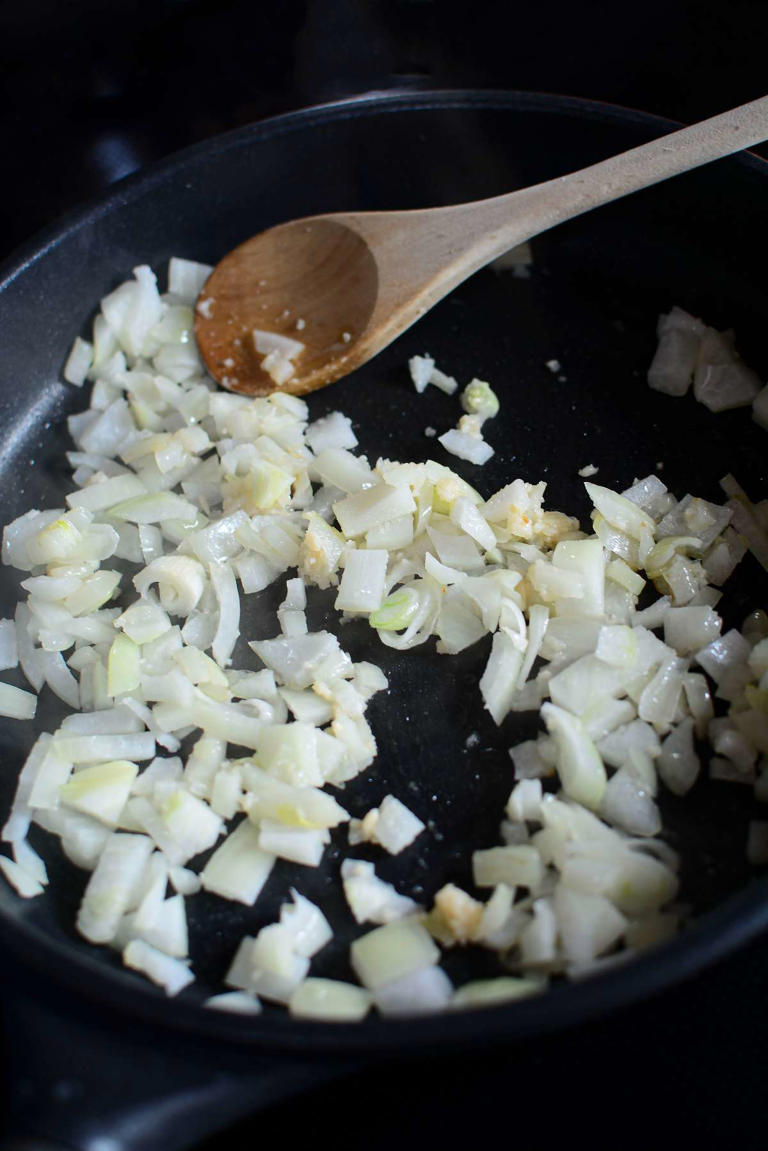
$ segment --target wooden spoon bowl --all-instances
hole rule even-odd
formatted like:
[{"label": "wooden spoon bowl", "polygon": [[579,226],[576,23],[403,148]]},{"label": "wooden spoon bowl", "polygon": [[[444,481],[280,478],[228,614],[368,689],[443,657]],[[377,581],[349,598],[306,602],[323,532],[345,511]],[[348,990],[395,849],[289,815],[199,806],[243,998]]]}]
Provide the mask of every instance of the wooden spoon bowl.
[{"label": "wooden spoon bowl", "polygon": [[209,372],[228,390],[256,395],[274,392],[275,382],[261,367],[261,356],[255,351],[252,330],[263,329],[307,343],[301,358],[301,374],[281,389],[294,394],[305,393],[338,379],[362,362],[359,340],[373,315],[378,293],[378,272],[375,257],[362,237],[341,221],[322,216],[279,225],[249,239],[226,256],[215,269],[199,299],[196,315],[197,336]]}]

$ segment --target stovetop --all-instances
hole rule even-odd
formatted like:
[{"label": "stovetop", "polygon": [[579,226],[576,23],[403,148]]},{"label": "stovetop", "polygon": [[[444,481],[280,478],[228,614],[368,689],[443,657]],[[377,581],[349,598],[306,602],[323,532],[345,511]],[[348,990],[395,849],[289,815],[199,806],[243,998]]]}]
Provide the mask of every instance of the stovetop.
[{"label": "stovetop", "polygon": [[[614,102],[689,122],[764,94],[768,4],[645,0],[641,6],[552,3],[526,6],[482,0],[460,5],[438,0],[313,0],[265,4],[249,0],[29,0],[23,5],[0,4],[0,77],[5,91],[0,134],[5,160],[0,196],[0,256],[111,182],[188,144],[278,112],[373,90],[476,87],[558,92]],[[209,1151],[315,1138],[321,1131],[353,1148],[387,1151],[393,1146],[457,1146],[488,1139],[544,1147],[578,1133],[598,1146],[670,1145],[684,1139],[709,1148],[737,1142],[742,1148],[761,1146],[762,1101],[768,1052],[768,940],[762,939],[682,987],[561,1036],[533,1040],[506,1051],[456,1053],[371,1065],[292,1101],[276,1105],[197,1147]]]}]

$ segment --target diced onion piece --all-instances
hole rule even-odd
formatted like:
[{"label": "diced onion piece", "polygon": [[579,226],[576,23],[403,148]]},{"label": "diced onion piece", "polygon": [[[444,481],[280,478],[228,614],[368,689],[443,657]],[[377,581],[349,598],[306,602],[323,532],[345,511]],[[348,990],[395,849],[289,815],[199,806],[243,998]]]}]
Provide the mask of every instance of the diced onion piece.
[{"label": "diced onion piece", "polygon": [[388,559],[388,551],[376,549],[356,549],[347,554],[344,570],[335,603],[337,611],[364,612],[375,612],[381,605],[383,599]]},{"label": "diced onion piece", "polygon": [[688,391],[695,371],[705,327],[703,323],[676,306],[669,314],[660,316],[657,328],[659,343],[648,373],[648,384],[653,389],[674,396],[681,396]]},{"label": "diced onion piece", "polygon": [[134,734],[85,734],[79,735],[64,733],[56,739],[57,751],[75,765],[99,763],[119,759],[140,762],[154,758],[156,749],[154,736],[150,733],[139,732]]},{"label": "diced onion piece", "polygon": [[553,566],[579,576],[581,581],[581,593],[576,604],[567,603],[559,605],[559,614],[595,616],[602,616],[604,611],[604,595],[605,563],[603,549],[599,540],[567,540],[558,542],[551,557]]},{"label": "diced onion piece", "polygon": [[80,337],[76,337],[63,369],[63,377],[67,382],[79,387],[83,385],[93,362],[93,345]]},{"label": "diced onion piece", "polygon": [[495,978],[470,981],[457,989],[452,997],[451,1006],[455,1008],[471,1008],[496,1005],[541,993],[548,986],[545,978],[502,976]]},{"label": "diced onion piece", "polygon": [[73,508],[81,507],[95,513],[108,509],[121,502],[137,497],[147,495],[147,489],[138,477],[131,474],[124,474],[105,479],[98,483],[91,483],[66,497],[68,505]]},{"label": "diced onion piece", "polygon": [[450,980],[444,971],[438,966],[426,966],[373,989],[373,998],[376,1008],[384,1017],[397,1017],[425,1015],[445,1010],[451,1001],[454,989]]},{"label": "diced onion piece", "polygon": [[737,630],[731,629],[719,638],[714,640],[695,654],[695,660],[719,686],[727,676],[741,666],[745,665],[751,650],[750,645]]},{"label": "diced onion piece", "polygon": [[24,690],[0,681],[0,715],[15,719],[26,720],[34,718],[36,712],[37,702],[36,696]]},{"label": "diced onion piece", "polygon": [[219,607],[219,615],[217,629],[212,642],[212,654],[217,663],[223,667],[229,663],[232,651],[239,635],[240,607],[240,600],[235,577],[232,568],[226,563],[213,562],[209,569],[211,582]]},{"label": "diced onion piece", "polygon": [[143,974],[163,988],[169,996],[174,996],[194,981],[194,975],[190,970],[187,962],[167,955],[142,940],[134,939],[128,944],[123,952],[123,961],[126,966]]},{"label": "diced onion piece", "polygon": [[295,990],[306,977],[310,963],[309,959],[296,954],[293,947],[293,938],[289,930],[281,924],[271,924],[261,930],[256,938],[246,936],[241,942],[225,979],[228,984],[270,1000],[287,1004]]},{"label": "diced onion piece", "polygon": [[646,789],[641,785],[627,768],[621,768],[607,783],[602,800],[601,813],[608,822],[621,828],[632,835],[648,837],[657,835],[661,829],[661,821],[658,808]]},{"label": "diced onion piece", "polygon": [[497,725],[501,724],[511,708],[518,685],[518,680],[524,656],[512,639],[503,632],[497,632],[493,637],[491,653],[480,681],[480,688],[485,706]]},{"label": "diced onion piece", "polygon": [[44,886],[26,869],[13,860],[5,856],[0,856],[0,868],[8,882],[22,898],[32,898],[44,892]]},{"label": "diced onion piece", "polygon": [[279,822],[264,819],[260,824],[258,843],[263,852],[307,866],[314,867],[319,866],[325,847],[331,838],[325,829],[311,829],[287,826]]},{"label": "diced onion piece", "polygon": [[128,694],[134,691],[139,687],[141,682],[140,665],[140,647],[126,634],[118,634],[110,647],[107,663],[107,692],[113,696]]},{"label": "diced onion piece", "polygon": [[170,793],[158,799],[157,806],[158,819],[150,819],[146,828],[173,864],[183,865],[189,859],[213,846],[222,832],[223,820],[205,802],[179,787],[175,787]]},{"label": "diced onion piece", "polygon": [[291,724],[266,726],[258,733],[256,747],[258,764],[268,772],[298,787],[323,785],[323,780],[318,761],[318,731],[312,724],[295,722]]},{"label": "diced onion piece", "polygon": [[306,432],[306,440],[312,450],[316,455],[328,448],[349,449],[356,447],[358,442],[353,430],[351,420],[340,412],[334,411],[310,424]]},{"label": "diced onion piece", "polygon": [[124,760],[118,760],[83,768],[72,776],[60,789],[60,800],[67,806],[98,819],[109,827],[115,827],[131,791],[131,787],[138,773],[138,765]]},{"label": "diced onion piece", "polygon": [[528,820],[539,820],[542,795],[542,786],[539,779],[524,779],[519,781],[511,793],[505,809],[506,813],[511,820],[522,822]]},{"label": "diced onion piece", "polygon": [[522,960],[529,967],[547,966],[554,961],[556,952],[557,931],[558,927],[553,908],[551,898],[538,898],[532,905],[533,916],[520,933],[518,943]]},{"label": "diced onion piece", "polygon": [[418,905],[411,899],[398,893],[394,887],[376,876],[374,865],[366,861],[347,858],[342,862],[341,871],[342,883],[346,899],[357,923],[372,922],[382,924],[387,924],[414,914],[418,911]]},{"label": "diced onion piece", "polygon": [[452,429],[437,438],[439,443],[450,453],[475,465],[482,466],[494,455],[494,449],[480,437],[471,435],[456,429]]},{"label": "diced onion piece", "polygon": [[274,332],[254,329],[252,335],[256,351],[261,355],[266,356],[273,352],[277,352],[280,356],[290,360],[297,358],[304,349],[305,345],[299,341]]},{"label": "diced onion piece", "polygon": [[202,290],[203,286],[213,270],[212,266],[178,257],[170,257],[168,273],[168,291],[188,304],[193,304]]},{"label": "diced onion piece", "polygon": [[434,965],[439,961],[440,954],[426,929],[418,923],[411,921],[402,921],[379,927],[354,941],[350,949],[352,966],[364,986],[374,991],[414,973]]},{"label": "diced onion piece", "polygon": [[15,621],[11,619],[0,619],[0,670],[8,670],[16,667],[19,663],[16,627]]},{"label": "diced onion piece", "polygon": [[606,565],[606,578],[623,587],[633,595],[639,596],[645,586],[646,581],[620,558],[616,558]]},{"label": "diced onion piece", "polygon": [[636,636],[632,628],[621,625],[601,627],[595,652],[596,657],[604,662],[616,667],[625,668],[631,668],[636,665],[638,657]]},{"label": "diced onion piece", "polygon": [[664,638],[666,643],[677,651],[680,656],[690,655],[707,646],[720,634],[722,623],[720,616],[709,607],[686,606],[678,608],[671,608],[664,617]]},{"label": "diced onion piece", "polygon": [[473,852],[472,863],[474,881],[478,887],[494,887],[503,883],[510,887],[524,887],[533,892],[540,890],[544,874],[544,867],[542,859],[535,847],[526,844],[501,847],[494,847]]},{"label": "diced onion piece", "polygon": [[413,842],[425,830],[425,824],[397,798],[391,795],[386,795],[378,808],[378,816],[375,826],[375,840],[391,854],[398,854]]},{"label": "diced onion piece", "polygon": [[700,363],[696,371],[694,383],[694,396],[714,413],[751,405],[761,391],[761,382],[757,373],[739,360],[737,359],[729,363]]},{"label": "diced onion piece", "polygon": [[333,980],[311,977],[304,980],[293,993],[288,1003],[290,1013],[295,1017],[329,1021],[352,1022],[360,1020],[367,1015],[372,1004],[371,994],[364,989],[353,984]]},{"label": "diced onion piece", "polygon": [[694,749],[693,736],[693,719],[687,718],[673,729],[665,739],[657,763],[657,769],[662,780],[674,794],[683,795],[694,785],[700,770],[700,760]]},{"label": "diced onion piece", "polygon": [[202,1005],[207,1008],[237,1014],[253,1015],[261,1013],[262,1007],[257,997],[246,992],[237,991],[223,993],[208,998]]},{"label": "diced onion piece", "polygon": [[465,498],[459,497],[451,506],[450,515],[451,521],[480,545],[484,550],[488,550],[496,546],[496,536],[492,529],[474,504]]},{"label": "diced onion piece", "polygon": [[631,501],[607,488],[590,483],[585,483],[586,490],[595,507],[612,525],[633,538],[639,540],[645,531],[654,531],[656,525],[650,515]]},{"label": "diced onion piece", "polygon": [[169,631],[172,625],[167,613],[160,606],[149,599],[142,599],[130,605],[115,622],[134,643],[140,645],[154,641]]},{"label": "diced onion piece", "polygon": [[293,941],[293,950],[299,955],[310,959],[319,952],[334,936],[329,923],[318,907],[292,888],[291,893],[292,902],[283,904],[280,911],[280,922],[291,934]]},{"label": "diced onion piece", "polygon": [[259,831],[245,820],[229,835],[213,854],[201,873],[202,887],[229,900],[235,900],[249,906],[254,904],[273,868],[275,857],[259,848]]},{"label": "diced onion piece", "polygon": [[335,448],[323,449],[313,462],[313,470],[322,480],[324,484],[347,493],[354,493],[371,486],[375,479],[366,458],[355,456],[345,449]]},{"label": "diced onion piece", "polygon": [[111,506],[110,513],[113,517],[137,524],[150,524],[173,520],[195,523],[198,517],[198,509],[191,503],[175,493],[165,491],[136,496]]},{"label": "diced onion piece", "polygon": [[337,638],[329,632],[320,631],[301,636],[261,641],[254,641],[249,644],[266,666],[274,670],[280,681],[285,685],[296,690],[300,690],[311,686],[321,665],[340,650]]},{"label": "diced onion piece", "polygon": [[578,962],[592,959],[606,952],[618,942],[626,929],[628,920],[605,897],[576,892],[559,884],[555,891],[554,904],[560,940],[565,954],[569,960]]},{"label": "diced onion piece", "polygon": [[431,373],[435,365],[434,359],[427,355],[422,356],[416,355],[409,359],[408,364],[409,370],[413,384],[417,393],[423,393],[430,382]]},{"label": "diced onion piece", "polygon": [[598,808],[606,786],[606,773],[600,756],[580,720],[562,708],[548,703],[543,706],[541,713],[548,730],[555,740],[558,749],[557,768],[565,792],[573,799],[589,808]]},{"label": "diced onion piece", "polygon": [[116,936],[122,916],[128,908],[133,894],[141,878],[153,848],[152,842],[147,836],[115,832],[107,841],[89,881],[77,917],[77,927],[81,934],[94,943],[108,943]]},{"label": "diced onion piece", "polygon": [[334,827],[349,818],[347,813],[331,795],[312,787],[297,787],[269,775],[265,772],[250,765],[243,770],[249,791],[244,805],[251,819],[255,822],[265,817],[282,822],[289,826],[295,826],[313,829]]},{"label": "diced onion piece", "polygon": [[401,486],[397,487],[384,482],[358,492],[354,492],[333,505],[333,511],[345,536],[349,537],[360,536],[380,524],[414,512],[416,505],[409,489]]}]

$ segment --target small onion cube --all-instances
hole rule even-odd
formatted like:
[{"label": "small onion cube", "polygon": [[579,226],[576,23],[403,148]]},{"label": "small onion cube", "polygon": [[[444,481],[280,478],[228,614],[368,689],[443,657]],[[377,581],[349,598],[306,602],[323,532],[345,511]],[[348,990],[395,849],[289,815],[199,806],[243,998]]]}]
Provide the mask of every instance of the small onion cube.
[{"label": "small onion cube", "polygon": [[334,980],[310,977],[301,982],[291,995],[288,1005],[291,1015],[295,1017],[328,1021],[351,1022],[359,1021],[367,1015],[372,1005],[372,998],[368,991],[356,985]]},{"label": "small onion cube", "polygon": [[380,879],[375,873],[374,863],[348,858],[342,862],[341,875],[345,897],[355,919],[358,923],[371,922],[382,924],[388,924],[414,914],[419,910],[418,905],[411,899],[398,893],[394,886]]},{"label": "small onion cube", "polygon": [[247,906],[253,906],[273,868],[275,856],[262,850],[259,844],[259,832],[248,820],[244,820],[227,837],[211,856],[200,875],[203,889],[227,899],[239,902]]},{"label": "small onion cube", "polygon": [[70,777],[60,790],[61,802],[78,811],[96,818],[108,826],[115,827],[127,800],[138,771],[137,764],[124,760],[118,760],[83,768]]},{"label": "small onion cube", "polygon": [[445,1010],[452,998],[454,990],[452,983],[444,971],[438,966],[427,966],[373,989],[373,1001],[380,1014],[386,1017],[396,1017],[425,1015]]},{"label": "small onion cube", "polygon": [[19,720],[29,720],[35,717],[37,705],[37,697],[29,692],[6,683],[0,681],[0,715]]},{"label": "small onion cube", "polygon": [[534,892],[540,889],[544,876],[544,867],[542,859],[535,847],[527,844],[482,849],[472,854],[473,879],[477,887],[495,887],[500,884],[505,884],[510,887],[524,887]]},{"label": "small onion cube", "polygon": [[258,845],[263,852],[307,866],[314,867],[319,866],[325,847],[331,839],[326,829],[310,829],[298,827],[290,827],[276,821],[264,820],[260,823]]},{"label": "small onion cube", "polygon": [[152,840],[144,835],[117,833],[112,834],[107,841],[87,886],[77,915],[77,928],[92,943],[108,943],[116,936],[122,916],[127,910],[133,894],[143,874],[153,848]]},{"label": "small onion cube", "polygon": [[440,953],[426,929],[419,923],[409,920],[389,924],[375,929],[354,941],[350,949],[352,966],[364,986],[374,991],[414,973],[433,966],[439,961]]},{"label": "small onion cube", "polygon": [[270,1000],[287,1004],[295,990],[306,977],[310,964],[310,960],[295,953],[293,946],[293,938],[289,930],[281,924],[271,924],[261,930],[256,938],[246,937],[242,940],[225,980],[228,984]]},{"label": "small onion cube", "polygon": [[203,1006],[212,1009],[235,1014],[255,1015],[261,1013],[262,1007],[257,997],[246,992],[235,991],[222,993],[211,997],[204,1001]]},{"label": "small onion cube", "polygon": [[292,888],[291,893],[292,902],[283,904],[280,911],[280,923],[289,930],[293,939],[293,948],[295,953],[310,959],[332,939],[333,933],[329,923],[318,907]]},{"label": "small onion cube", "polygon": [[43,893],[44,885],[28,871],[13,860],[5,856],[0,856],[0,867],[7,881],[22,898],[32,898]]},{"label": "small onion cube", "polygon": [[388,559],[388,552],[380,549],[355,549],[347,554],[344,570],[335,603],[336,610],[355,612],[375,612],[381,605],[383,599]]},{"label": "small onion cube", "polygon": [[488,443],[478,436],[470,435],[457,429],[452,429],[437,438],[446,451],[477,466],[483,466],[494,454],[494,450]]},{"label": "small onion cube", "polygon": [[391,854],[397,854],[411,844],[425,830],[425,824],[396,797],[388,794],[382,801],[379,807],[375,828],[375,840]]},{"label": "small onion cube", "polygon": [[128,944],[123,952],[123,962],[126,966],[143,974],[163,988],[169,996],[174,996],[195,980],[187,962],[169,956],[142,940],[135,939]]}]

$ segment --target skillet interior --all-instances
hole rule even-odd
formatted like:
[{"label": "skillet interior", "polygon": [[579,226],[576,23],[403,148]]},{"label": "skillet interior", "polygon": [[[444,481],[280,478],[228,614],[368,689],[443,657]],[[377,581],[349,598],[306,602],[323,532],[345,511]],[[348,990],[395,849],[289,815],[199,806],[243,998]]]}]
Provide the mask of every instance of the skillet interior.
[{"label": "skillet interior", "polygon": [[[719,499],[717,479],[730,469],[757,499],[765,488],[765,434],[741,411],[713,416],[690,398],[675,400],[649,392],[644,381],[658,312],[677,302],[718,327],[734,326],[743,357],[766,377],[768,361],[761,338],[766,314],[764,199],[766,165],[750,156],[719,163],[565,225],[534,243],[534,270],[528,281],[483,270],[362,371],[309,399],[312,418],[337,408],[352,415],[363,452],[415,460],[436,454],[423,429],[453,426],[458,404],[432,389],[418,397],[407,379],[406,359],[426,350],[463,383],[476,375],[493,382],[503,405],[487,436],[497,453],[484,470],[457,463],[457,470],[487,494],[516,476],[548,480],[548,505],[589,519],[577,472],[587,462],[600,466],[598,481],[620,489],[663,462],[662,477],[673,491]],[[83,406],[83,395],[56,382],[72,336],[88,326],[96,301],[141,262],[162,269],[172,253],[212,262],[243,238],[282,219],[341,208],[421,207],[491,195],[566,172],[657,135],[666,125],[649,117],[559,98],[444,94],[363,101],[285,117],[209,142],[127,182],[26,251],[0,286],[3,350],[0,360],[0,406],[5,434],[0,461],[6,520],[33,506],[56,506],[66,483],[64,415]],[[552,1026],[674,979],[763,924],[762,885],[727,903],[753,879],[744,857],[746,823],[753,811],[748,789],[704,782],[684,801],[665,802],[669,839],[683,854],[683,896],[699,913],[720,907],[688,935],[649,958],[588,984],[494,1012],[400,1024],[372,1019],[351,1029],[299,1024],[276,1014],[235,1022],[192,1007],[223,975],[238,938],[273,920],[290,882],[323,905],[337,929],[336,941],[314,962],[315,973],[344,977],[351,924],[336,891],[340,851],[331,849],[317,872],[281,863],[253,911],[202,895],[189,902],[193,962],[200,982],[174,1004],[76,937],[71,926],[85,879],[40,835],[53,879],[47,898],[24,902],[0,888],[0,906],[11,943],[54,974],[128,1009],[203,1032],[273,1044],[368,1045],[439,1036],[504,1035]],[[390,675],[391,691],[373,701],[370,716],[380,744],[379,760],[342,797],[352,814],[359,815],[391,789],[435,828],[401,857],[381,861],[380,874],[423,901],[448,879],[467,884],[469,851],[497,842],[498,821],[513,778],[506,749],[536,726],[531,717],[511,719],[498,731],[482,709],[476,683],[487,656],[487,642],[455,657],[436,657],[431,644],[401,656],[373,644],[366,624],[347,625],[341,639],[355,658],[373,658]],[[0,802],[6,808],[33,732],[4,720],[0,732],[4,763]],[[734,578],[729,625],[766,601],[764,574],[749,557]],[[283,595],[273,591],[248,607],[247,638],[272,635],[272,609]],[[459,981],[495,970],[485,953],[450,953],[444,966]],[[2,615],[13,611],[16,576],[1,570]],[[37,730],[50,730],[61,713],[43,693]],[[315,627],[327,616],[329,598],[314,596]],[[562,362],[562,381],[544,366],[553,356]],[[470,753],[465,740],[476,731],[481,743]]]}]

